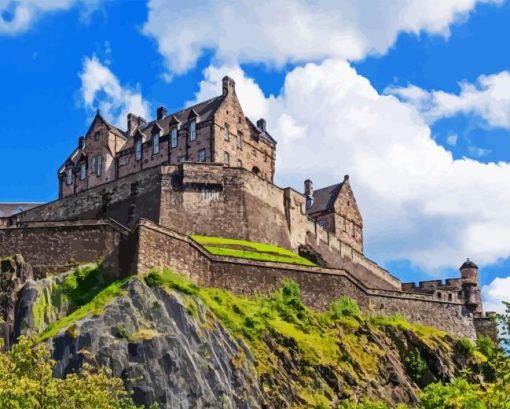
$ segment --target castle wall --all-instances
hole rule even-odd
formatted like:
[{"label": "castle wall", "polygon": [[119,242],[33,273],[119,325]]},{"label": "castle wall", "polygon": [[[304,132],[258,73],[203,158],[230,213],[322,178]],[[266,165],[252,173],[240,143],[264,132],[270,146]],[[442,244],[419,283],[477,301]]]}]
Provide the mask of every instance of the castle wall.
[{"label": "castle wall", "polygon": [[266,293],[275,289],[284,278],[291,278],[300,285],[303,300],[306,305],[317,310],[325,310],[333,302],[344,296],[348,296],[356,300],[362,310],[370,314],[401,314],[411,322],[433,326],[457,335],[474,339],[476,335],[474,318],[460,301],[437,300],[431,294],[418,294],[392,290],[374,290],[367,288],[345,270],[290,265],[212,256],[187,237],[143,220],[139,227],[139,250],[136,257],[138,273],[144,273],[154,267],[159,268],[167,266],[176,272],[186,275],[201,285],[222,288],[251,297],[257,291]]},{"label": "castle wall", "polygon": [[120,264],[119,253],[123,248],[121,244],[122,238],[127,235],[127,231],[114,223],[107,221],[93,221],[33,223],[21,227],[0,228],[0,258],[20,254],[33,266],[35,277],[43,277],[48,273],[52,273],[65,271],[77,265],[89,262],[95,262],[104,257],[105,268],[118,273]]},{"label": "castle wall", "polygon": [[27,222],[40,221],[111,218],[124,225],[132,225],[140,216],[155,221],[159,220],[160,197],[160,168],[158,167],[131,175],[121,179],[95,187],[81,193],[68,196],[56,201],[34,208],[19,215],[16,219],[21,223]]}]

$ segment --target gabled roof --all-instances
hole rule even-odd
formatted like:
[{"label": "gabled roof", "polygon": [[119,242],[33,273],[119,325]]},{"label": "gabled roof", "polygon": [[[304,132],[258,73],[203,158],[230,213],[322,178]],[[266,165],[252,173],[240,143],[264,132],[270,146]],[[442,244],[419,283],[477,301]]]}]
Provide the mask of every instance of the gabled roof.
[{"label": "gabled roof", "polygon": [[344,182],[343,182],[320,189],[314,191],[313,197],[314,199],[313,204],[307,211],[308,214],[332,210],[334,209],[334,204],[343,186]]},{"label": "gabled roof", "polygon": [[43,203],[0,203],[0,217],[10,217],[21,212],[25,211],[38,206]]},{"label": "gabled roof", "polygon": [[98,110],[88,130],[87,131],[86,135],[88,135],[96,122],[96,121],[100,121],[105,124],[110,131],[118,136],[122,137],[122,138],[126,139],[126,136],[124,131],[106,121],[102,115],[101,114],[99,110]]},{"label": "gabled roof", "polygon": [[[150,131],[155,124],[161,128],[164,134],[169,133],[170,127],[178,121],[181,127],[186,127],[190,121],[197,116],[199,117],[201,122],[211,119],[225,97],[221,95],[189,107],[177,112],[166,115],[165,117],[159,120],[153,120],[139,127],[138,130],[149,138],[151,136]],[[123,151],[132,147],[134,143],[133,138],[129,138],[120,151]]]}]

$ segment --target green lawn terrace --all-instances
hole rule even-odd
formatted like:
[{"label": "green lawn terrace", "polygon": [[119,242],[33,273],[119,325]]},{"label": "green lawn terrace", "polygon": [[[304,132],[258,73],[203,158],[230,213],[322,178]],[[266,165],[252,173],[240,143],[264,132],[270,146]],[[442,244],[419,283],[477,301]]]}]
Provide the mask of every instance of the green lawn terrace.
[{"label": "green lawn terrace", "polygon": [[193,235],[192,239],[203,247],[207,251],[211,254],[218,256],[223,256],[262,261],[308,266],[317,266],[314,263],[287,249],[272,245],[256,242],[218,237],[214,237]]}]

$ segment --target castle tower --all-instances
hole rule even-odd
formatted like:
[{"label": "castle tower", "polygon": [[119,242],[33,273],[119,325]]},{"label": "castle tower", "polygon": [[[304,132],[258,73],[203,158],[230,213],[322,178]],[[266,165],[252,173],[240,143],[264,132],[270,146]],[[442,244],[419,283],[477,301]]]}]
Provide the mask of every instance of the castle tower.
[{"label": "castle tower", "polygon": [[468,258],[459,269],[460,271],[463,282],[462,286],[466,305],[470,308],[475,316],[482,316],[483,314],[481,295],[478,277],[478,266]]}]

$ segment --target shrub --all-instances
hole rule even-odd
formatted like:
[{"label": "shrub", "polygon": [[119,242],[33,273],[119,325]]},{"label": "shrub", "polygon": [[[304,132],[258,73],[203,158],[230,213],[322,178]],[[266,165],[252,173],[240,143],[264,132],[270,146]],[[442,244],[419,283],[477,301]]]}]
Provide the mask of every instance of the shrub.
[{"label": "shrub", "polygon": [[425,373],[428,368],[427,364],[423,358],[418,350],[416,350],[409,353],[409,355],[405,359],[406,368],[409,375],[415,382],[420,383]]},{"label": "shrub", "polygon": [[343,296],[337,301],[330,305],[330,309],[331,317],[334,319],[338,319],[346,316],[355,317],[360,316],[361,312],[355,300],[347,296]]},{"label": "shrub", "polygon": [[476,349],[474,344],[473,343],[470,339],[466,337],[462,337],[459,341],[457,345],[459,349],[464,355],[469,357],[473,355]]}]

